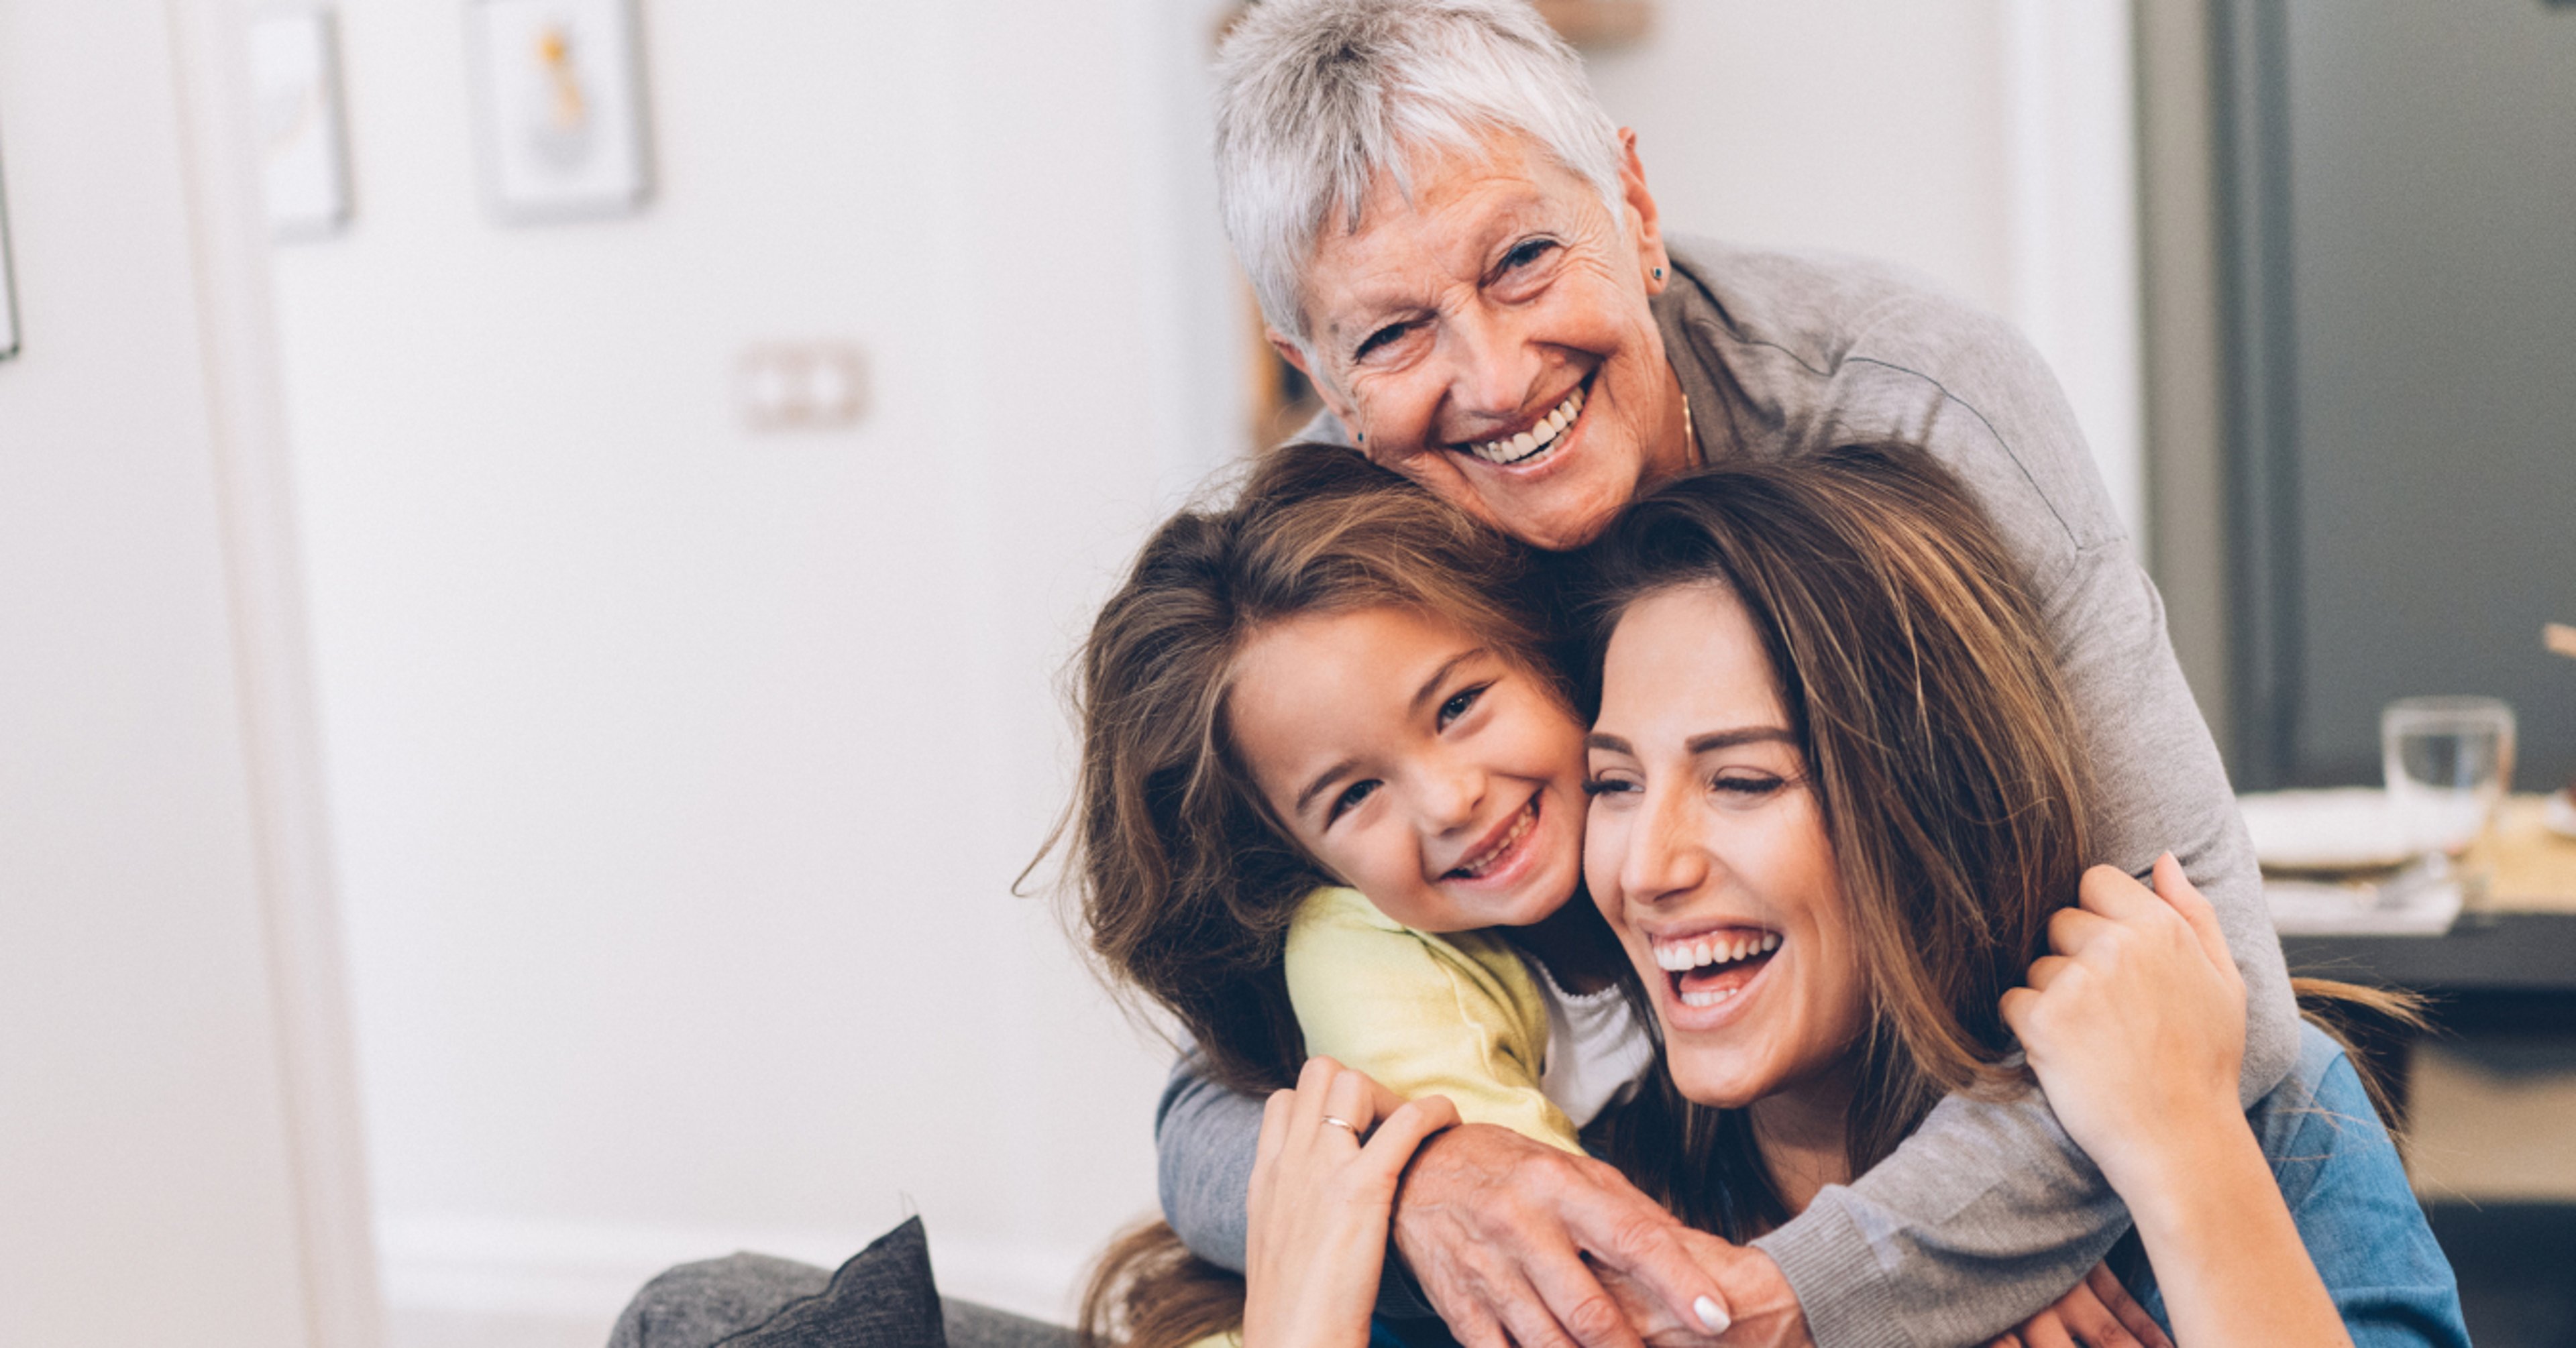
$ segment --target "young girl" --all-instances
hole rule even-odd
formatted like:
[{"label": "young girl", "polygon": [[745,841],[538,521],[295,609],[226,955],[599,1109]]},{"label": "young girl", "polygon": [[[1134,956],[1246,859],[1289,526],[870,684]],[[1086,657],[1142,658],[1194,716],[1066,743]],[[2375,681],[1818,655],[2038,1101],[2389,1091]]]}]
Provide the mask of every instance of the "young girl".
[{"label": "young girl", "polygon": [[[1583,732],[1549,649],[1537,555],[1349,452],[1310,446],[1266,456],[1227,511],[1182,513],[1159,530],[1095,624],[1080,675],[1084,744],[1075,822],[1076,868],[1091,945],[1111,971],[1170,1011],[1227,1084],[1260,1092],[1289,1085],[1310,1054],[1343,1055],[1404,1096],[1454,1085],[1463,1117],[1518,1125],[1575,1148],[1575,1127],[1609,1097],[1598,1072],[1566,1078],[1569,1054],[1548,1055],[1542,1032],[1466,1047],[1446,1038],[1455,1015],[1416,1017],[1404,1006],[1353,1017],[1343,990],[1376,984],[1401,997],[1442,997],[1451,983],[1538,1005],[1585,1033],[1611,1023],[1592,1066],[1623,1061],[1632,1079],[1652,1049],[1613,985],[1622,964],[1596,914],[1566,904],[1581,884]],[[1474,1076],[1436,1083],[1407,1073],[1408,1045],[1376,1039],[1379,1024],[1427,1022],[1441,1065],[1474,1058]],[[1487,1068],[1499,1060],[1520,1083],[1501,1086]],[[1550,1094],[1539,1086],[1550,1063],[1561,1069]]]},{"label": "young girl", "polygon": [[[1550,652],[1539,556],[1348,451],[1318,446],[1267,455],[1227,510],[1183,513],[1159,530],[1095,624],[1080,675],[1084,746],[1074,830],[1077,873],[1091,945],[1112,972],[1171,1013],[1225,1083],[1252,1092],[1288,1087],[1311,1055],[1349,1062],[1401,1098],[1445,1096],[1464,1120],[1502,1125],[1579,1154],[1577,1134],[1639,1078],[1653,1053],[1643,1022],[1615,984],[1624,964],[1595,911],[1580,903],[1584,733]],[[1190,1261],[1158,1230],[1114,1254],[1095,1289],[1092,1320],[1112,1313],[1122,1278],[1157,1270],[1127,1302],[1129,1338],[1162,1346],[1231,1320],[1229,1297],[1170,1294]]]}]

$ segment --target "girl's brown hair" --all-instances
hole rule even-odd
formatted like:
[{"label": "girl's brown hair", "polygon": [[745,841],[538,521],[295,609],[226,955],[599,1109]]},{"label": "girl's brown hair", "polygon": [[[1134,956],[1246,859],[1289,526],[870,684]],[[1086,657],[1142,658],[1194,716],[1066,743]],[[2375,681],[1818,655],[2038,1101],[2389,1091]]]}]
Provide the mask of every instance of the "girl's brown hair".
[{"label": "girl's brown hair", "polygon": [[1230,509],[1182,512],[1158,529],[1098,617],[1082,651],[1076,697],[1083,746],[1069,832],[1071,869],[1090,948],[1110,974],[1172,1014],[1222,1084],[1254,1092],[1292,1085],[1305,1055],[1280,966],[1285,930],[1301,899],[1328,880],[1275,820],[1227,734],[1225,710],[1237,657],[1256,632],[1283,619],[1386,605],[1423,612],[1459,626],[1544,678],[1543,621],[1527,602],[1530,550],[1345,448],[1313,444],[1274,451],[1256,464]]},{"label": "girl's brown hair", "polygon": [[[2075,897],[2088,852],[2078,738],[2045,623],[2003,547],[1967,492],[1919,448],[1857,444],[1787,463],[1738,459],[1668,484],[1632,507],[1586,555],[1594,669],[1619,616],[1642,597],[1682,586],[1722,585],[1741,602],[1763,644],[1830,841],[1871,999],[1846,1143],[1854,1175],[1883,1159],[1946,1093],[2008,1094],[2028,1083],[2027,1070],[2003,1066],[2014,1046],[1997,1010],[2000,997],[2044,951],[2048,915]],[[1742,1115],[1687,1105],[1660,1069],[1656,1086],[1609,1126],[1614,1160],[1687,1222],[1742,1237],[1787,1219]]]},{"label": "girl's brown hair", "polygon": [[[1292,1085],[1305,1053],[1281,969],[1285,930],[1304,896],[1330,882],[1277,823],[1227,734],[1225,708],[1238,655],[1263,627],[1289,618],[1390,605],[1434,616],[1475,634],[1536,676],[1553,679],[1530,550],[1345,448],[1311,444],[1276,450],[1258,461],[1227,509],[1182,512],[1158,529],[1098,616],[1081,654],[1075,693],[1083,749],[1069,825],[1070,868],[1090,949],[1117,986],[1143,994],[1177,1020],[1217,1081],[1257,1093]],[[1174,1348],[1241,1324],[1242,1278],[1191,1256],[1168,1226],[1158,1222],[1124,1234],[1103,1257],[1083,1300],[1080,1329],[1085,1343]]]}]

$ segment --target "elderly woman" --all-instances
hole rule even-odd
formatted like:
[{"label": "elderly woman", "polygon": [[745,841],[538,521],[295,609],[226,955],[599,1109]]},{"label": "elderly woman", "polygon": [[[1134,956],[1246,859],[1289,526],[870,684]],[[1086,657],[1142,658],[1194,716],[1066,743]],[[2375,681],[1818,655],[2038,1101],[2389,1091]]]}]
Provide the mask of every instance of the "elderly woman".
[{"label": "elderly woman", "polygon": [[[1616,128],[1592,95],[1577,58],[1521,0],[1264,0],[1228,36],[1220,61],[1218,158],[1225,222],[1280,352],[1309,376],[1329,409],[1303,436],[1349,445],[1528,542],[1560,550],[1587,542],[1644,489],[1694,466],[1737,455],[1790,459],[1849,441],[1896,439],[1925,445],[1977,495],[2048,622],[2093,779],[2086,830],[2104,860],[2138,875],[2170,848],[2215,907],[2248,994],[2241,1095],[2251,1103],[2284,1079],[2298,1055],[2297,1013],[2221,764],[2167,645],[2155,590],[2137,566],[2052,376],[2009,328],[1874,266],[1720,247],[1666,236],[1632,134]],[[1386,1278],[1386,1313],[1437,1311],[1468,1348],[1639,1348],[1641,1329],[1663,1343],[1695,1329],[1672,1312],[1711,1296],[1734,1313],[1729,1341],[1919,1344],[1981,1341],[2036,1314],[2078,1286],[2128,1225],[2125,1209],[2037,1097],[2001,1101],[1947,1099],[1894,1154],[1745,1248],[1690,1231],[1607,1169],[1490,1125],[1449,1128],[1422,1145],[1394,1205],[1392,1243],[1409,1278]],[[1166,1216],[1202,1258],[1244,1267],[1247,1195],[1264,1106],[1205,1081],[1185,1057],[1157,1118]],[[701,1343],[824,1286],[822,1271],[733,1261],[674,1270],[630,1307],[621,1343]],[[949,1341],[1044,1340],[1046,1330],[951,1306]]]},{"label": "elderly woman", "polygon": [[[2297,1052],[2296,1008],[2221,764],[2165,641],[2159,602],[2114,517],[2066,402],[2029,346],[2004,325],[1873,266],[1721,247],[1666,235],[1631,133],[1616,128],[1591,94],[1577,57],[1518,0],[1266,0],[1235,27],[1220,56],[1218,164],[1225,222],[1280,352],[1309,376],[1329,411],[1303,434],[1347,444],[1528,541],[1559,550],[1587,542],[1640,491],[1691,466],[1734,455],[1794,457],[1846,441],[1897,437],[1925,445],[1973,490],[2036,591],[2084,730],[2097,858],[2139,874],[2170,847],[2216,907],[2249,994],[2241,1092],[2250,1103],[2283,1079]],[[1686,1306],[1715,1289],[1746,1332],[1835,1344],[1975,1342],[2022,1320],[2079,1282],[2127,1226],[2126,1213],[2041,1103],[1961,1099],[1945,1101],[1916,1136],[1853,1184],[1828,1188],[1802,1215],[1742,1251],[1693,1237],[1605,1171],[1492,1126],[1450,1129],[1424,1145],[1396,1202],[1393,1243],[1414,1280],[1468,1348],[1633,1348],[1638,1336],[1617,1305]],[[1245,1195],[1262,1109],[1198,1079],[1184,1060],[1158,1119],[1166,1214],[1203,1258],[1242,1267]],[[1610,1298],[1595,1277],[1603,1267],[1625,1274],[1648,1295]]]}]

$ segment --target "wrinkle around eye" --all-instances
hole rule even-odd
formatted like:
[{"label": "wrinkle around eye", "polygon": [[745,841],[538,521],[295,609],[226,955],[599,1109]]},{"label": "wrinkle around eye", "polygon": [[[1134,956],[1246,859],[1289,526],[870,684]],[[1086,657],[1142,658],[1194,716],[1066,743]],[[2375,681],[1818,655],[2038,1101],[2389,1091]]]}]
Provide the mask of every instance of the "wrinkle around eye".
[{"label": "wrinkle around eye", "polygon": [[1356,365],[1382,355],[1415,335],[1423,323],[1418,318],[1383,325],[1365,336],[1352,351],[1350,362]]},{"label": "wrinkle around eye", "polygon": [[1535,238],[1522,241],[1507,252],[1498,268],[1498,274],[1505,274],[1525,268],[1543,259],[1551,253],[1559,250],[1562,246],[1553,238]]},{"label": "wrinkle around eye", "polygon": [[1544,292],[1563,270],[1558,264],[1566,254],[1563,245],[1554,240],[1531,240],[1515,247],[1497,264],[1485,284],[1495,297],[1505,302],[1518,302]]}]

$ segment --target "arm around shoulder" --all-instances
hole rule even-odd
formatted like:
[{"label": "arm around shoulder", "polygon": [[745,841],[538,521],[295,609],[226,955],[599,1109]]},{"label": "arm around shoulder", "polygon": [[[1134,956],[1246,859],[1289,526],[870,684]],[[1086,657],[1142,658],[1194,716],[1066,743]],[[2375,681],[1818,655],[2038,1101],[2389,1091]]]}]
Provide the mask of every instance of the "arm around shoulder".
[{"label": "arm around shoulder", "polygon": [[2123,543],[2083,557],[2051,604],[2051,617],[2061,635],[2061,661],[2090,750],[2092,797],[2088,812],[2098,860],[2134,876],[2144,875],[2159,854],[2170,852],[2213,909],[2246,993],[2245,1042],[2239,1085],[2239,1107],[2250,1107],[2286,1078],[2298,1060],[2301,1022],[2282,951],[2264,901],[2259,866],[2215,745],[2173,655],[2154,586]]},{"label": "arm around shoulder", "polygon": [[1159,1197],[1165,1217],[1194,1255],[1238,1273],[1245,1268],[1248,1235],[1247,1200],[1263,1116],[1264,1102],[1225,1088],[1206,1075],[1204,1063],[1195,1052],[1184,1052],[1175,1063],[1156,1110]]}]

